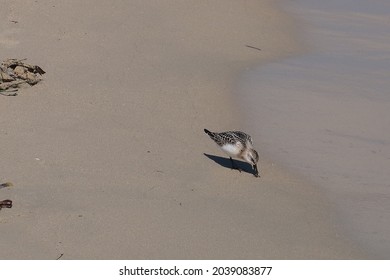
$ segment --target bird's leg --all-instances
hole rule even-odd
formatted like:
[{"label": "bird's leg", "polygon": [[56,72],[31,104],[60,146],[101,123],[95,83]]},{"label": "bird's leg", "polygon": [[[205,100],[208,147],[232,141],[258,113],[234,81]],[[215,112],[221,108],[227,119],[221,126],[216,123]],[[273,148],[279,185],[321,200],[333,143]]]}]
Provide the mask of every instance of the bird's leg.
[{"label": "bird's leg", "polygon": [[255,164],[254,166],[253,164],[253,168],[255,172],[254,175],[256,177],[260,177],[257,167],[257,164]]},{"label": "bird's leg", "polygon": [[230,169],[237,169],[240,173],[242,171],[234,162],[232,158],[230,156],[231,165],[232,163],[232,168]]}]

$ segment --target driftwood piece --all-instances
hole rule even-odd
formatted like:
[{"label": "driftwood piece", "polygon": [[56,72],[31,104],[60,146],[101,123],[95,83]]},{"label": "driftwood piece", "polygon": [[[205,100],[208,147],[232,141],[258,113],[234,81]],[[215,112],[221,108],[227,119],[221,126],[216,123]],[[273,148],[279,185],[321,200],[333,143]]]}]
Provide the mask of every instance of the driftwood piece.
[{"label": "driftwood piece", "polygon": [[15,96],[18,94],[16,93],[20,84],[27,83],[24,81],[11,81],[13,82],[0,83],[0,94],[6,96]]},{"label": "driftwood piece", "polygon": [[3,82],[9,82],[14,81],[14,78],[13,78],[4,70],[0,67],[0,83]]},{"label": "driftwood piece", "polygon": [[[40,66],[28,64],[23,61],[27,59],[7,59],[1,63],[0,68],[0,94],[10,96],[16,96],[15,90],[16,92],[22,84],[28,84],[32,86],[36,84],[42,80],[41,75],[46,73]],[[4,93],[5,91],[9,92],[9,88],[14,90],[10,90],[11,94]]]},{"label": "driftwood piece", "polygon": [[2,61],[2,65],[8,68],[14,69],[18,66],[21,66],[25,68],[29,71],[33,73],[37,73],[41,75],[45,74],[46,73],[43,69],[36,65],[32,65],[22,62],[27,59],[23,59],[19,60],[17,59],[8,59],[3,62]]}]

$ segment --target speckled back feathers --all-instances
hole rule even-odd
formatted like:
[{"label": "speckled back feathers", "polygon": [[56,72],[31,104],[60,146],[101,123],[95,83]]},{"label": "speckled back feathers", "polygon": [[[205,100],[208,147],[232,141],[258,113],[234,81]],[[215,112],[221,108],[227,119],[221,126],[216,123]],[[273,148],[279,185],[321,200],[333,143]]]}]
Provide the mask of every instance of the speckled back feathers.
[{"label": "speckled back feathers", "polygon": [[212,132],[206,129],[204,129],[205,133],[207,133],[210,137],[213,140],[221,147],[226,144],[230,144],[234,145],[238,142],[239,142],[244,146],[242,147],[246,147],[248,142],[252,145],[253,145],[252,138],[247,134],[243,132],[239,131],[230,131],[218,133]]}]

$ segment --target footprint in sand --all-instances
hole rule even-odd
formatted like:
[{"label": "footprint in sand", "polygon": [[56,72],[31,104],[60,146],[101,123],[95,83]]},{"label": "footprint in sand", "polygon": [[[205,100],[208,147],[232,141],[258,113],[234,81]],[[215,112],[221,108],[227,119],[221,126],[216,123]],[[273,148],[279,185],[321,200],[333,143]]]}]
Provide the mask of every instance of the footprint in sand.
[{"label": "footprint in sand", "polygon": [[15,33],[16,33],[16,29],[14,28],[10,28],[10,29],[0,32],[0,47],[3,48],[11,48],[19,44],[19,41],[13,38]]}]

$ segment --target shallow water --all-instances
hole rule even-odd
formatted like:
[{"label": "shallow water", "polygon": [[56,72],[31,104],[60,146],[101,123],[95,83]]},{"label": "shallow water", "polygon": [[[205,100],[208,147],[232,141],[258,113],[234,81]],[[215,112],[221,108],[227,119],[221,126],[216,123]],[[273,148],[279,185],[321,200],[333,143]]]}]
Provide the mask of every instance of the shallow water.
[{"label": "shallow water", "polygon": [[299,20],[304,28],[304,37],[311,50],[308,54],[261,66],[244,72],[240,80],[238,98],[242,101],[243,111],[247,112],[248,126],[261,150],[287,166],[312,180],[326,191],[338,214],[339,221],[346,234],[375,258],[390,258],[390,1],[382,0],[333,0],[329,1],[311,0],[286,1],[285,9]]}]

